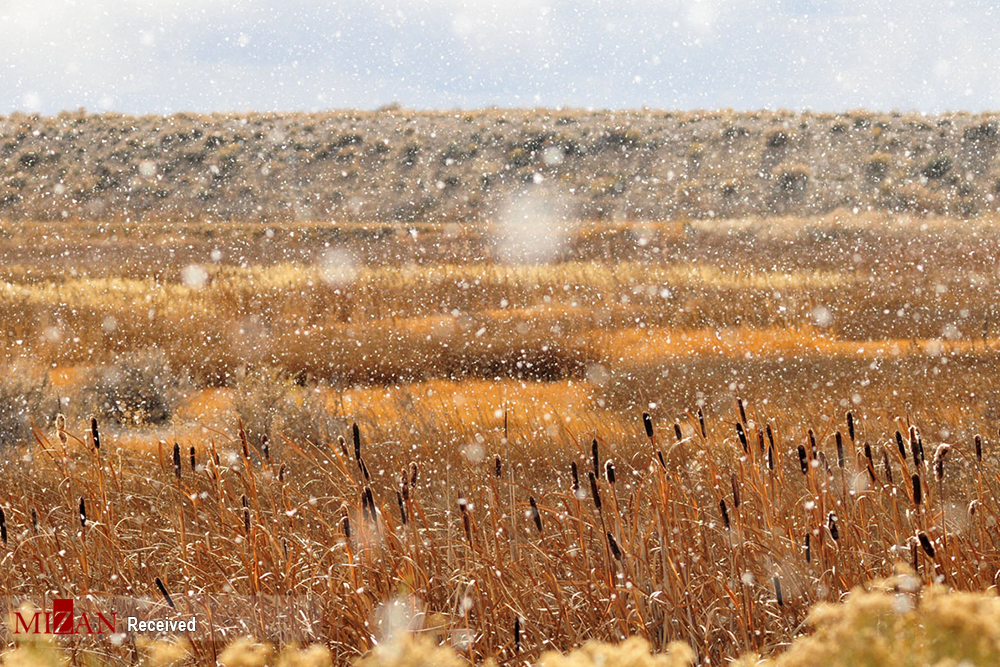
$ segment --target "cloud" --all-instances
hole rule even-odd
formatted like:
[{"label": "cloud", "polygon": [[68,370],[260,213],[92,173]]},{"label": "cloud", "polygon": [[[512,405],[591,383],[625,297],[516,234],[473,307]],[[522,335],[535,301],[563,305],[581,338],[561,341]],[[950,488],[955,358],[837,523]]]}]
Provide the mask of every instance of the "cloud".
[{"label": "cloud", "polygon": [[993,57],[1000,45],[1000,18],[987,2],[944,3],[928,0],[860,4],[842,1],[788,0],[779,4],[742,0],[383,0],[241,0],[36,0],[0,5],[0,113],[29,109],[50,112],[82,106],[140,113],[188,110],[281,110],[376,106],[393,101],[420,108],[550,105],[614,108],[642,106],[674,108],[700,107],[844,109],[863,106],[934,111],[963,108],[976,110],[1000,107],[1000,63]]}]

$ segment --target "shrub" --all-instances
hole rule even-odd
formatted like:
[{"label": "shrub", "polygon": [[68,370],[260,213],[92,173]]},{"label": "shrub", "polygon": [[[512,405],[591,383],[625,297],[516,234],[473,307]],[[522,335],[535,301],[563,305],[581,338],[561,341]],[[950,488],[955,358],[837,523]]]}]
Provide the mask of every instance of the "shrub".
[{"label": "shrub", "polygon": [[136,352],[123,355],[113,362],[94,371],[84,386],[82,404],[95,413],[101,419],[120,425],[160,425],[169,422],[180,403],[186,397],[189,384],[186,374],[173,368],[163,352],[153,347]]},{"label": "shrub", "polygon": [[233,397],[233,408],[249,438],[258,447],[264,434],[274,443],[279,432],[291,438],[308,440],[315,443],[326,442],[342,430],[344,424],[332,415],[326,405],[325,394],[319,386],[302,387],[272,368],[243,369],[238,375]]},{"label": "shrub", "polygon": [[884,179],[888,174],[892,161],[891,157],[885,153],[879,152],[868,156],[865,161],[865,173],[870,182],[877,183]]},{"label": "shrub", "polygon": [[43,413],[46,405],[52,400],[51,407],[56,408],[45,373],[23,362],[17,362],[6,366],[0,379],[0,449],[32,441],[32,419],[38,419]]}]

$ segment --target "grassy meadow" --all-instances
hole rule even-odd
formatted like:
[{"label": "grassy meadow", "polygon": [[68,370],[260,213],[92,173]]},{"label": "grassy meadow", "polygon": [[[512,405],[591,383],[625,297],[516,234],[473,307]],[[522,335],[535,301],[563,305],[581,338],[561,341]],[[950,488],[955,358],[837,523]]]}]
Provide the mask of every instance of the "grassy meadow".
[{"label": "grassy meadow", "polygon": [[[198,633],[154,642],[127,634],[100,642],[19,643],[10,664],[273,664],[567,664],[779,664],[933,664],[948,657],[983,664],[1000,649],[1000,607],[992,593],[998,573],[1000,370],[1000,230],[995,220],[837,212],[822,217],[575,224],[562,229],[543,261],[520,263],[496,241],[509,231],[489,224],[0,223],[0,420],[3,589],[8,606],[54,598],[143,600],[155,613],[198,618]],[[949,636],[925,628],[965,616]],[[915,662],[903,662],[898,647],[905,639]]]}]

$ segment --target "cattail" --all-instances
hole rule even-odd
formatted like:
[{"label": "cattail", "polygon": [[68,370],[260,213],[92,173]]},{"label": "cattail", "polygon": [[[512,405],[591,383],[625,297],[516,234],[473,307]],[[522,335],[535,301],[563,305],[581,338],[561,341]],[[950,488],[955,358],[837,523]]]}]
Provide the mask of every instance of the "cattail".
[{"label": "cattail", "polygon": [[[845,468],[845,461],[843,443],[841,432],[837,431],[835,435],[836,446],[838,459],[838,468]],[[852,439],[853,442],[853,436]]]},{"label": "cattail", "polygon": [[520,617],[515,617],[514,628],[514,633],[515,653],[520,652],[521,644],[521,628]]},{"label": "cattail", "polygon": [[264,456],[265,461],[269,462],[270,460],[269,438],[266,434],[261,437],[262,452]]},{"label": "cattail", "polygon": [[805,558],[807,563],[811,563],[811,534],[806,532],[804,545],[805,553]]},{"label": "cattail", "polygon": [[364,489],[365,498],[367,501],[370,513],[370,517],[372,521],[377,521],[377,513],[372,490],[370,486],[369,486]]},{"label": "cattail", "polygon": [[180,448],[179,444],[175,442],[173,449],[173,469],[175,477],[179,480],[181,479],[182,470],[181,469],[181,459]]},{"label": "cattail", "polygon": [[342,528],[345,538],[350,539],[351,535],[351,528],[350,521],[349,517],[345,511],[342,521]]},{"label": "cattail", "polygon": [[757,438],[757,442],[760,453],[763,455],[766,451],[766,447],[764,439],[764,435],[763,431],[759,428],[756,429]]},{"label": "cattail", "polygon": [[749,453],[748,442],[743,427],[741,423],[737,422],[735,425],[738,436],[742,447],[745,453]]},{"label": "cattail", "polygon": [[768,456],[768,467],[772,472],[775,468],[774,449],[773,444],[768,446],[767,454]]},{"label": "cattail", "polygon": [[855,440],[855,429],[854,418],[852,412],[848,410],[847,415],[847,421],[849,437],[853,443]]},{"label": "cattail", "polygon": [[197,466],[196,455],[196,450],[193,444],[190,446],[189,457],[191,470],[195,471]]},{"label": "cattail", "polygon": [[165,601],[170,608],[175,608],[174,603],[165,586],[160,578],[156,576],[155,583]]},{"label": "cattail", "polygon": [[734,509],[738,509],[741,503],[741,497],[739,484],[735,473],[731,473],[731,483],[733,499],[733,503]]},{"label": "cattail", "polygon": [[610,532],[607,532],[607,537],[609,546],[611,551],[614,558],[620,562],[622,559],[622,553],[617,542],[614,537]]},{"label": "cattail", "polygon": [[656,453],[660,464],[663,469],[666,469],[666,466],[664,457],[661,451],[657,450],[657,452]]},{"label": "cattail", "polygon": [[681,428],[679,423],[675,422],[674,427],[675,438],[679,443],[683,439],[682,432]]},{"label": "cattail", "polygon": [[82,496],[79,503],[79,510],[81,526],[83,528],[85,528],[87,521],[86,507],[85,500]]},{"label": "cattail", "polygon": [[874,470],[874,464],[872,456],[871,448],[868,442],[864,442],[864,451],[866,460],[867,468],[872,485],[876,483],[876,478]]},{"label": "cattail", "polygon": [[401,521],[403,525],[407,525],[407,516],[406,509],[403,496],[398,490],[396,493],[399,510],[400,511]]},{"label": "cattail", "polygon": [[768,440],[769,446],[772,447],[774,446],[774,441],[773,432],[770,423],[766,423],[765,430]]},{"label": "cattail", "polygon": [[828,516],[828,525],[831,535],[834,540],[839,540],[839,532],[837,516],[834,512],[830,512]]},{"label": "cattail", "polygon": [[598,441],[593,438],[591,451],[592,455],[592,463],[594,475],[599,478],[601,474],[601,470],[600,461]]},{"label": "cattail", "polygon": [[249,537],[251,530],[250,511],[249,507],[243,507],[243,515],[245,532]]},{"label": "cattail", "polygon": [[921,464],[925,464],[926,462],[924,449],[922,443],[922,438],[918,431],[917,436],[917,446],[919,454]]},{"label": "cattail", "polygon": [[588,474],[593,501],[597,510],[601,511],[602,503],[596,476],[591,472]]},{"label": "cattail", "polygon": [[359,427],[355,421],[352,425],[352,433],[354,449],[355,459],[360,462],[361,459],[361,447],[360,434]]},{"label": "cattail", "polygon": [[615,475],[615,467],[612,461],[608,460],[605,464],[605,474],[606,478],[611,485],[614,485],[616,480]]},{"label": "cattail", "polygon": [[720,511],[725,529],[728,530],[730,527],[730,519],[729,517],[726,503],[724,499],[720,499],[719,505]]},{"label": "cattail", "polygon": [[642,419],[647,437],[651,439],[654,437],[653,425],[649,413],[644,412],[642,415]]},{"label": "cattail", "polygon": [[915,468],[920,468],[921,458],[918,441],[915,435],[915,430],[912,426],[910,429],[910,444],[912,460]]},{"label": "cattail", "polygon": [[886,450],[882,448],[884,470],[887,482],[891,485],[893,483],[893,479],[892,470],[889,457]]},{"label": "cattail", "polygon": [[968,512],[970,517],[974,517],[977,511],[979,503],[978,499],[973,499],[969,504],[968,508]]},{"label": "cattail", "polygon": [[282,463],[279,468],[278,475],[278,479],[279,483],[284,483],[284,478],[286,474],[286,467],[284,463]]},{"label": "cattail", "polygon": [[974,438],[975,454],[978,463],[982,463],[982,440],[981,436],[977,434]]},{"label": "cattail", "polygon": [[703,439],[707,438],[707,432],[704,414],[700,407],[698,410],[698,417],[700,428],[701,434]]},{"label": "cattail", "polygon": [[38,518],[36,509],[31,507],[31,512],[32,528],[33,532],[37,533],[38,525]]},{"label": "cattail", "polygon": [[497,479],[502,478],[502,462],[501,457],[497,454],[494,458],[494,473]]},{"label": "cattail", "polygon": [[579,491],[579,484],[578,467],[576,462],[571,462],[572,488],[574,495],[578,495]]},{"label": "cattail", "polygon": [[935,478],[938,483],[943,482],[944,472],[944,461],[952,447],[948,444],[941,444],[936,449],[932,460],[935,473]]},{"label": "cattail", "polygon": [[918,540],[911,537],[909,541],[910,545],[911,567],[915,573],[918,571],[918,557],[919,553],[917,548]]},{"label": "cattail", "polygon": [[459,499],[459,507],[462,518],[464,532],[469,543],[472,544],[471,518],[468,509],[468,505],[466,499]]},{"label": "cattail", "polygon": [[810,457],[815,460],[818,456],[817,447],[814,430],[809,428],[807,433],[810,447]]},{"label": "cattail", "polygon": [[747,420],[744,405],[742,398],[737,398],[737,402],[740,416],[740,420],[743,425],[747,424]]},{"label": "cattail", "polygon": [[806,449],[802,444],[797,447],[801,470],[803,474],[807,474],[809,465],[807,457]]},{"label": "cattail", "polygon": [[919,531],[917,535],[920,544],[927,556],[933,559],[935,556],[935,550],[928,536],[923,531]]},{"label": "cattail", "polygon": [[531,510],[531,516],[534,523],[538,532],[543,533],[541,517],[535,500],[533,497],[529,497],[529,502]]},{"label": "cattail", "polygon": [[91,429],[93,440],[94,448],[98,450],[100,449],[100,440],[97,421],[96,418],[91,418]]},{"label": "cattail", "polygon": [[342,456],[345,461],[349,458],[349,454],[345,438],[342,435],[338,435],[338,443],[340,447]]},{"label": "cattail", "polygon": [[66,418],[62,413],[58,413],[56,419],[56,426],[59,439],[63,446],[66,446],[68,442],[68,435],[66,431]]},{"label": "cattail", "polygon": [[904,443],[901,432],[898,429],[895,433],[895,439],[897,447],[902,458],[905,461],[907,457],[906,449]]},{"label": "cattail", "polygon": [[918,506],[922,503],[922,495],[921,480],[919,474],[913,474],[911,478],[912,482],[914,504]]},{"label": "cattail", "polygon": [[4,511],[2,507],[0,507],[0,540],[5,546],[8,541],[8,537],[6,520]]},{"label": "cattail", "polygon": [[410,485],[415,488],[417,483],[418,477],[418,466],[416,462],[410,462]]},{"label": "cattail", "polygon": [[773,579],[773,585],[774,585],[777,602],[779,606],[784,606],[784,603],[781,586],[779,578],[776,575]]},{"label": "cattail", "polygon": [[409,480],[404,470],[400,477],[400,492],[403,500],[408,502],[409,498]]}]

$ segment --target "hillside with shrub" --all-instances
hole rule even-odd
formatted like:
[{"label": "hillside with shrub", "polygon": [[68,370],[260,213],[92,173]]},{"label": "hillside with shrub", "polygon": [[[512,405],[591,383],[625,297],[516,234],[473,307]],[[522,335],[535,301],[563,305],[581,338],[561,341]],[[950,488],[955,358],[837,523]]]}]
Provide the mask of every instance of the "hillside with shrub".
[{"label": "hillside with shrub", "polygon": [[394,107],[372,112],[133,116],[69,112],[53,117],[17,114],[0,118],[0,220],[231,220],[253,222],[304,220],[369,221],[484,221],[502,213],[513,197],[526,189],[542,187],[559,198],[562,213],[576,219],[649,220],[775,215],[811,216],[835,210],[924,213],[966,217],[996,210],[999,182],[1000,116],[963,113],[929,116],[914,113],[672,112],[663,111],[489,110],[466,112],[415,112]]}]

